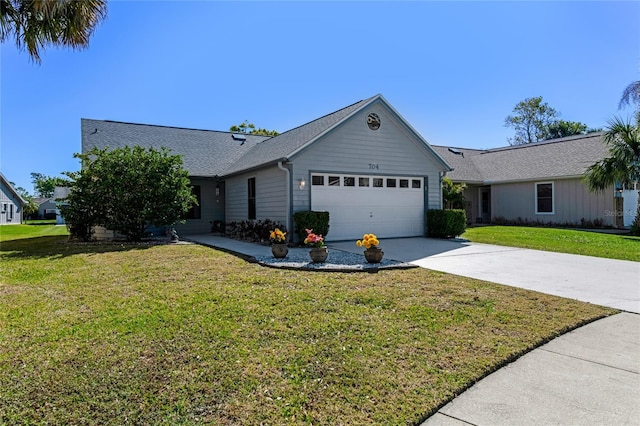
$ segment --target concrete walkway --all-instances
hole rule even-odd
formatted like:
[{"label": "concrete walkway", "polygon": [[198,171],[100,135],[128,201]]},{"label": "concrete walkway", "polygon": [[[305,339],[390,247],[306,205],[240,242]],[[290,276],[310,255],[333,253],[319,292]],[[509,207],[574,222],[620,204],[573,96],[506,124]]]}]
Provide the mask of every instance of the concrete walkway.
[{"label": "concrete walkway", "polygon": [[[388,258],[412,263],[421,267],[533,290],[628,311],[592,323],[557,338],[483,379],[430,417],[420,426],[507,425],[640,425],[640,314],[640,263],[456,241],[433,240],[425,238],[383,239],[380,245]],[[269,247],[211,236],[188,236],[194,241],[253,257],[269,255]],[[362,249],[349,242],[328,243],[330,249],[361,253]]]}]

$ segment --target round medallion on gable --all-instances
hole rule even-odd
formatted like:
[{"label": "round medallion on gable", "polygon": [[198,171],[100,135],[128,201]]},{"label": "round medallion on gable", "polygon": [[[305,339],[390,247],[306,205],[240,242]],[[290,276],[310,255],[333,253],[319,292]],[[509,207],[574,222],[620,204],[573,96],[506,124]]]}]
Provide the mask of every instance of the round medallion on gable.
[{"label": "round medallion on gable", "polygon": [[378,130],[380,126],[380,120],[379,116],[375,113],[370,113],[367,117],[367,123],[368,127],[372,130]]}]

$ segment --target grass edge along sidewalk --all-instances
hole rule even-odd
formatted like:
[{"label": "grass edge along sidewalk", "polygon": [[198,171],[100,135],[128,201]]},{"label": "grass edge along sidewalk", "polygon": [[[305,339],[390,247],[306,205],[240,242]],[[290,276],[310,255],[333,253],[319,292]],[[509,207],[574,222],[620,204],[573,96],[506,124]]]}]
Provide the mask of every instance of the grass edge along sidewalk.
[{"label": "grass edge along sidewalk", "polygon": [[565,253],[632,261],[640,261],[640,237],[631,236],[627,234],[615,234],[583,230],[517,226],[492,226],[469,227],[461,237],[473,242],[499,245]]},{"label": "grass edge along sidewalk", "polygon": [[72,244],[63,237],[41,237],[3,242],[1,257],[5,274],[0,289],[0,423],[78,423],[105,424],[131,421],[135,423],[294,424],[416,424],[481,378],[533,348],[573,328],[616,311],[588,304],[422,269],[387,271],[376,274],[328,274],[263,268],[222,252],[195,245]]}]

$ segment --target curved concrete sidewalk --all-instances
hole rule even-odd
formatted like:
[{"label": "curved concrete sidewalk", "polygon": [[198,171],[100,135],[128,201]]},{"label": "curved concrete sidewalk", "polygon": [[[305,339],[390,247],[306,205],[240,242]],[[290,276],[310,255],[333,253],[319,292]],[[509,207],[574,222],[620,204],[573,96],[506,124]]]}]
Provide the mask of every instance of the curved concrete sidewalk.
[{"label": "curved concrete sidewalk", "polygon": [[640,425],[640,315],[623,313],[594,322],[555,339],[549,343],[523,356],[513,363],[488,376],[452,401],[424,422],[421,426],[509,425]]}]

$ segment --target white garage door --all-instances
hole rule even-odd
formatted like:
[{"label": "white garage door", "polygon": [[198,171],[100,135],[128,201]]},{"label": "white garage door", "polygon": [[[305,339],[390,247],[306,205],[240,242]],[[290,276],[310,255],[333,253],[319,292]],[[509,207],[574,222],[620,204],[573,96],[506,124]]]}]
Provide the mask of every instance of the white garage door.
[{"label": "white garage door", "polygon": [[380,238],[419,236],[424,235],[424,184],[422,178],[394,176],[323,174],[312,174],[311,185],[311,209],[315,211],[328,211],[330,215],[330,229],[326,240],[335,241],[362,238],[363,233],[374,233]]}]

